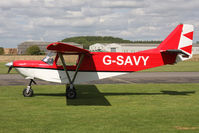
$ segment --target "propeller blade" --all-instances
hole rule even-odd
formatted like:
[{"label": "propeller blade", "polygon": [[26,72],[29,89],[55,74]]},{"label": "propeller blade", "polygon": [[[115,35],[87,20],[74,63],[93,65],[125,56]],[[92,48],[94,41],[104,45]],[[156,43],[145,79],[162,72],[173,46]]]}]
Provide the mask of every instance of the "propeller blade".
[{"label": "propeller blade", "polygon": [[10,66],[8,70],[8,72],[9,74],[12,69],[12,66]]},{"label": "propeller blade", "polygon": [[9,67],[8,72],[9,74],[10,72],[11,71],[13,66],[13,62],[9,62],[4,65],[8,67]]}]

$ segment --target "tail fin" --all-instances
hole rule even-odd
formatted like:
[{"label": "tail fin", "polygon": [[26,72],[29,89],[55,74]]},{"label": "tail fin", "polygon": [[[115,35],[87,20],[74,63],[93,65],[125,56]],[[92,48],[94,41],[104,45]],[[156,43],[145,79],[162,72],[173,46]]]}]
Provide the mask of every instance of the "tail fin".
[{"label": "tail fin", "polygon": [[170,34],[158,47],[158,50],[159,48],[161,52],[168,52],[177,53],[177,55],[176,62],[183,61],[191,58],[192,56],[192,51],[193,33],[193,25],[185,24],[181,24],[177,26]]}]

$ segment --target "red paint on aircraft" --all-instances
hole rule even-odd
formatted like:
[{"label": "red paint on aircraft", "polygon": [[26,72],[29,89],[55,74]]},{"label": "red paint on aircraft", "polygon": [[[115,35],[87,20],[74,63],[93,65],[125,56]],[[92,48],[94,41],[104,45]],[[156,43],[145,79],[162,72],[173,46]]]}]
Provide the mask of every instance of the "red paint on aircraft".
[{"label": "red paint on aircraft", "polygon": [[47,47],[48,50],[59,52],[64,53],[88,53],[91,52],[85,49],[80,48],[72,45],[60,42],[54,42],[56,43],[49,44]]},{"label": "red paint on aircraft", "polygon": [[191,40],[193,40],[193,32],[189,32],[189,33],[183,35],[186,37],[190,39]]},{"label": "red paint on aircraft", "polygon": [[178,49],[178,47],[182,31],[183,27],[182,23],[181,25],[178,25],[168,36],[158,47],[159,49],[163,50],[174,49]]},{"label": "red paint on aircraft", "polygon": [[188,46],[181,48],[180,49],[184,50],[184,51],[189,53],[190,55],[192,52],[192,45]]}]

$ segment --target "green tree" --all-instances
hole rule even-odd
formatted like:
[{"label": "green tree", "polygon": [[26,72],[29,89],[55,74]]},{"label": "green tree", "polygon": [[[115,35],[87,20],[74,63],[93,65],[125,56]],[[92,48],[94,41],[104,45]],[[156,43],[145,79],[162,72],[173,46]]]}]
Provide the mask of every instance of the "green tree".
[{"label": "green tree", "polygon": [[88,49],[90,45],[97,43],[132,43],[132,41],[128,40],[124,40],[120,38],[108,36],[103,36],[105,37],[101,36],[77,36],[79,37],[75,37],[67,38],[64,39],[60,42],[73,42],[77,43],[82,44],[84,48]]},{"label": "green tree", "polygon": [[41,54],[41,50],[40,49],[37,45],[35,45],[28,47],[26,50],[26,54],[31,55],[40,55]]},{"label": "green tree", "polygon": [[108,36],[76,36],[78,37],[74,37],[66,38],[60,41],[63,42],[72,42],[82,44],[85,49],[88,49],[90,45],[97,43],[132,43],[130,44],[134,43],[147,44],[149,43],[158,44],[162,42],[160,39],[160,41],[158,40],[134,40],[136,41],[125,40],[121,38]]},{"label": "green tree", "polygon": [[0,47],[0,55],[3,55],[4,53],[4,48],[2,47]]}]

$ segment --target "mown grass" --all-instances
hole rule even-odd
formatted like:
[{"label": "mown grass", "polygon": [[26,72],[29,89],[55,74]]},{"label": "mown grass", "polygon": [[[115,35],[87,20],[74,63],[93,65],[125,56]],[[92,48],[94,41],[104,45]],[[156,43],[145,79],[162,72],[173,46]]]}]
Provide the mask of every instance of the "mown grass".
[{"label": "mown grass", "polygon": [[172,65],[167,65],[159,67],[148,69],[141,71],[139,72],[199,72],[199,66],[198,68],[199,64],[199,61],[183,61],[185,62],[180,62],[176,64]]},{"label": "mown grass", "polygon": [[192,133],[199,133],[199,103],[198,105],[199,97],[198,88],[199,90],[199,84],[140,84],[124,85],[80,85],[76,86],[78,93],[77,99],[71,100],[66,100],[65,95],[65,87],[61,85],[59,86],[33,86],[35,92],[35,96],[30,98],[24,98],[22,95],[23,86],[0,86],[0,132],[12,133],[19,132],[21,133],[26,132],[43,132],[52,133],[56,132],[85,133],[101,132],[106,133],[128,132],[132,133],[177,133],[181,132]]}]

